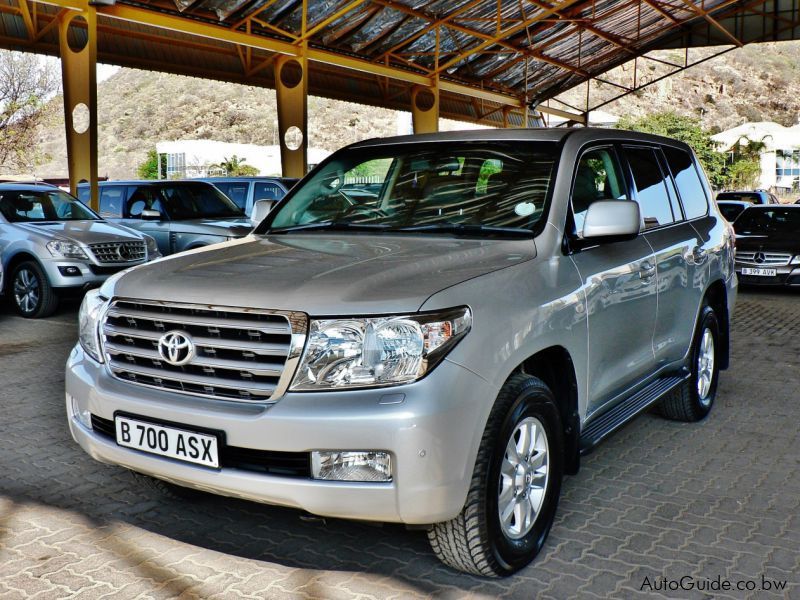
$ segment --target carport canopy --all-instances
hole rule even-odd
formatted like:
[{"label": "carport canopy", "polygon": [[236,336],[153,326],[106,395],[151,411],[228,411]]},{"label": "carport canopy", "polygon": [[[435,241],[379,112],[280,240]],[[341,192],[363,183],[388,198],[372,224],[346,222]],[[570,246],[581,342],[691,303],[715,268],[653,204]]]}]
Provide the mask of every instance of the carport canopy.
[{"label": "carport canopy", "polygon": [[583,83],[602,82],[624,95],[658,79],[653,77],[625,82],[603,80],[603,74],[632,59],[658,61],[664,77],[692,65],[688,59],[678,63],[647,56],[654,50],[716,47],[722,52],[753,42],[797,39],[800,32],[800,0],[456,0],[141,0],[0,0],[0,47],[61,56],[70,175],[73,188],[81,179],[92,182],[92,201],[96,206],[97,148],[95,62],[189,75],[277,89],[280,140],[284,175],[301,176],[306,170],[307,94],[412,112],[415,132],[436,131],[439,116],[504,127],[537,125],[540,112],[555,114],[573,123],[583,123],[592,107],[588,93],[584,107],[549,101],[560,93]]}]

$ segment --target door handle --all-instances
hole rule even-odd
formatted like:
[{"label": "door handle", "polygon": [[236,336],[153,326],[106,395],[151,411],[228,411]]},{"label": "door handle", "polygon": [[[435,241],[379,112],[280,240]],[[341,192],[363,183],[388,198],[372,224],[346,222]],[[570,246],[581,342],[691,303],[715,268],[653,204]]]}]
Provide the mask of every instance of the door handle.
[{"label": "door handle", "polygon": [[655,266],[648,262],[643,262],[639,270],[640,279],[647,281],[656,275],[657,270]]}]

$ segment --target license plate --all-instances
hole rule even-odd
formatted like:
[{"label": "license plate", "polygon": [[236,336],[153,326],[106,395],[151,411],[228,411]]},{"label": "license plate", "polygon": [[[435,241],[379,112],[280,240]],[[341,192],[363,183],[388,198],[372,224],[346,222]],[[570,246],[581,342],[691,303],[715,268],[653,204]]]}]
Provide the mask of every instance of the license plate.
[{"label": "license plate", "polygon": [[116,440],[119,445],[170,458],[214,468],[219,468],[218,441],[216,436],[141,421],[121,416],[115,416]]},{"label": "license plate", "polygon": [[743,275],[758,276],[773,277],[777,275],[777,269],[757,268],[742,268],[741,273]]}]

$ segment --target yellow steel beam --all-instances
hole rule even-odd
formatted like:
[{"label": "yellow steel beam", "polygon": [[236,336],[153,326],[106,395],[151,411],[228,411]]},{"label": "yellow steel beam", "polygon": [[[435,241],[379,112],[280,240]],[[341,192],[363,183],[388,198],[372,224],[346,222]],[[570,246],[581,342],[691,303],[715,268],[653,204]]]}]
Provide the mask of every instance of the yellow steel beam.
[{"label": "yellow steel beam", "polygon": [[[737,46],[741,47],[745,44],[741,41],[709,14],[709,11],[703,9],[689,0],[681,0],[684,4],[697,14],[722,33]],[[713,8],[714,12],[724,7],[736,1],[737,0],[731,0]]]},{"label": "yellow steel beam", "polygon": [[21,15],[23,19],[27,31],[27,35],[29,40],[33,40],[36,34],[35,28],[28,5],[27,0],[18,0]]},{"label": "yellow steel beam", "polygon": [[[97,17],[95,8],[86,4],[81,11],[68,11],[58,20],[63,93],[64,102],[67,154],[71,192],[75,195],[79,181],[87,181],[90,185],[90,206],[96,210],[98,206],[98,190],[97,179],[98,165],[97,150],[98,146],[97,125],[96,77],[97,37]],[[70,45],[70,27],[77,18],[84,22],[87,38],[85,46],[79,49],[73,49]]]},{"label": "yellow steel beam", "polygon": [[664,7],[659,4],[657,0],[641,0],[643,2],[668,19],[674,23],[672,24],[678,24],[679,20],[673,15]]},{"label": "yellow steel beam", "polygon": [[303,33],[294,43],[301,43],[311,38],[315,34],[326,27],[333,22],[367,1],[365,0],[354,0],[343,7],[335,11],[330,15]]},{"label": "yellow steel beam", "polygon": [[570,120],[585,124],[587,122],[585,115],[571,112],[555,108],[542,104],[535,106],[534,110],[545,113],[561,117]]}]

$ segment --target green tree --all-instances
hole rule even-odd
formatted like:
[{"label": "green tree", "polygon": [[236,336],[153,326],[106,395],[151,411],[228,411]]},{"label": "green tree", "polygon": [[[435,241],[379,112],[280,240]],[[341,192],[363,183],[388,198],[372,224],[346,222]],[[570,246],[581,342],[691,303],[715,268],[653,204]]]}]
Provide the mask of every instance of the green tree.
[{"label": "green tree", "polygon": [[636,119],[624,116],[618,123],[617,128],[638,131],[660,135],[683,141],[693,148],[705,170],[713,187],[718,188],[724,187],[727,183],[725,155],[717,151],[715,144],[711,138],[712,133],[704,129],[698,119],[680,115],[674,112],[663,112],[649,115]]},{"label": "green tree", "polygon": [[760,140],[754,140],[742,135],[729,149],[730,157],[725,170],[727,187],[735,189],[747,189],[757,187],[761,173],[760,156],[767,148],[766,139],[771,136],[766,136]]},{"label": "green tree", "polygon": [[238,176],[256,176],[260,174],[260,171],[256,168],[245,163],[245,159],[238,157],[234,154],[229,158],[226,157],[220,164],[216,165],[225,170],[226,174],[233,177]]},{"label": "green tree", "polygon": [[[137,167],[137,173],[140,179],[159,179],[159,155],[155,149],[150,149],[147,154],[147,158]],[[161,178],[166,178],[166,165],[163,160],[161,163]]]},{"label": "green tree", "polygon": [[0,171],[13,172],[28,172],[45,158],[40,152],[36,137],[38,129],[50,116],[46,106],[47,101],[58,91],[59,79],[54,65],[36,55],[16,52],[0,51]]}]

